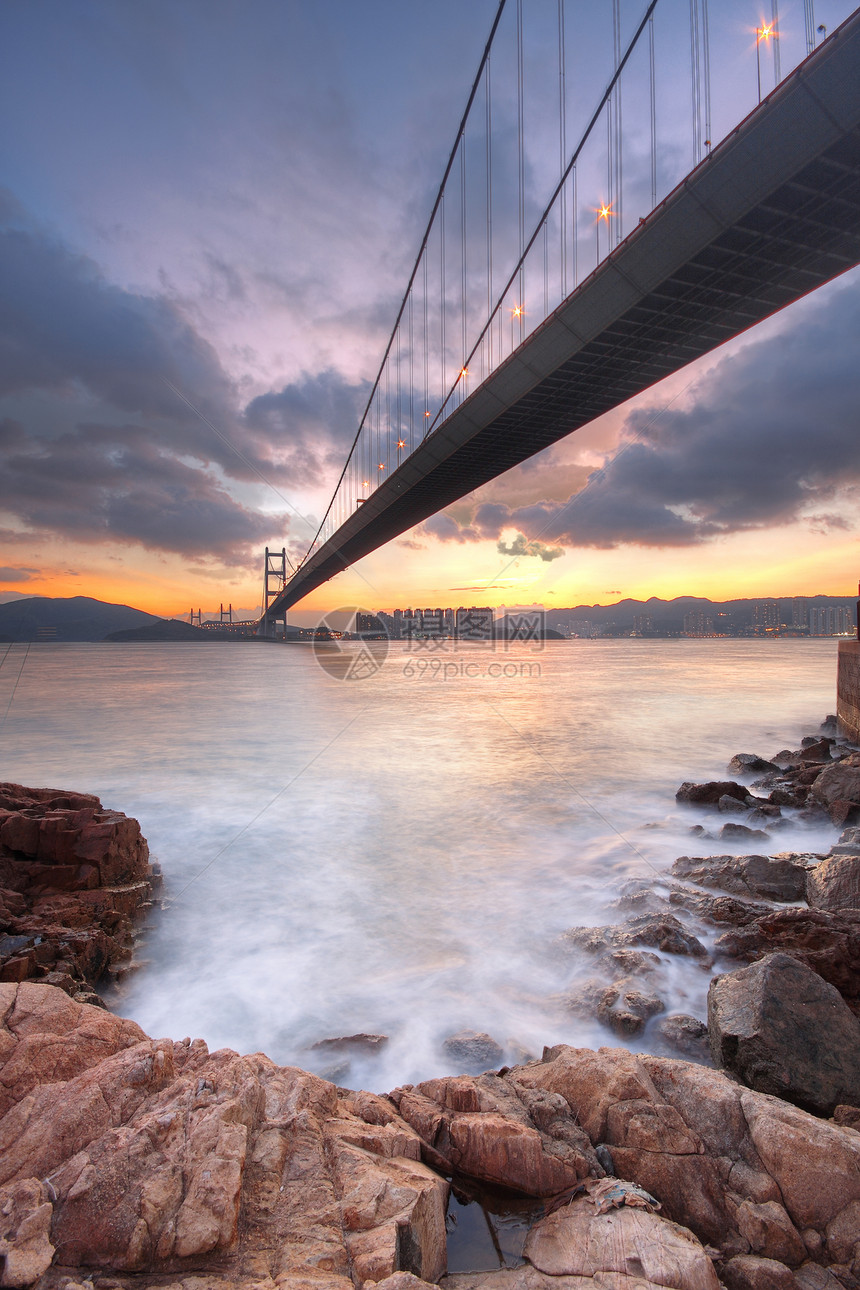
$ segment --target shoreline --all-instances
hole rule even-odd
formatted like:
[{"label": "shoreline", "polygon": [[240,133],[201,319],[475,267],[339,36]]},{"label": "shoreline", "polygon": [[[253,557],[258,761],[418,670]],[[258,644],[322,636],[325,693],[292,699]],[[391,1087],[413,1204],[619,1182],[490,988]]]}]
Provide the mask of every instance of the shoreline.
[{"label": "shoreline", "polygon": [[[471,1075],[444,1076],[380,1095],[353,1091],[262,1056],[209,1051],[201,1040],[153,1040],[92,997],[91,986],[130,967],[134,917],[145,910],[159,879],[136,823],[87,795],[3,786],[0,829],[8,878],[12,861],[28,869],[27,909],[3,907],[7,922],[0,948],[31,918],[29,943],[7,947],[0,971],[0,1253],[4,1258],[0,1284],[49,1289],[168,1290],[416,1290],[437,1284],[448,1290],[715,1290],[855,1290],[860,1284],[860,857],[860,755],[824,734],[755,767],[753,753],[733,760],[738,779],[682,786],[677,795],[713,821],[762,834],[784,809],[825,811],[843,833],[826,856],[797,853],[680,858],[666,877],[666,898],[637,883],[619,898],[621,922],[567,933],[591,969],[571,1005],[590,1010],[620,1037],[638,1034],[659,1012],[648,984],[666,953],[713,961],[692,930],[697,922],[718,930],[714,957],[737,966],[712,978],[707,1021],[667,1013],[665,1041],[687,1058],[559,1045],[520,1065],[477,1073],[489,1035],[455,1035]],[[496,1268],[447,1274],[449,1196],[483,1195],[482,1188],[532,1203],[536,1221],[522,1227],[523,1249],[503,1250],[505,1224],[485,1215],[499,1261]],[[100,955],[79,952],[85,918]]]}]

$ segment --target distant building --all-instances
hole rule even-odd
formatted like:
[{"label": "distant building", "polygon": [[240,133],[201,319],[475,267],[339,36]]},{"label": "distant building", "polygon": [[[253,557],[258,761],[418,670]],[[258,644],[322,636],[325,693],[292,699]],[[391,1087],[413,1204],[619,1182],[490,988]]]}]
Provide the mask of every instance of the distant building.
[{"label": "distant building", "polygon": [[477,640],[489,640],[493,638],[494,632],[494,613],[492,608],[486,607],[458,607],[456,611],[456,634],[460,639]]},{"label": "distant building", "polygon": [[570,624],[571,635],[580,638],[591,638],[598,634],[599,628],[589,620],[573,620]]},{"label": "distant building", "polygon": [[684,634],[691,637],[702,637],[715,635],[713,618],[702,611],[691,611],[684,616]]},{"label": "distant building", "polygon": [[808,627],[809,623],[809,609],[808,600],[803,597],[796,597],[792,599],[792,615],[791,624],[793,628],[802,629]]},{"label": "distant building", "polygon": [[641,635],[653,633],[654,629],[654,625],[652,617],[646,614],[634,615],[633,622],[633,632],[637,635]]},{"label": "distant building", "polygon": [[752,623],[755,633],[761,633],[778,630],[780,626],[780,612],[778,602],[771,600],[755,602],[753,606],[753,614]]},{"label": "distant building", "polygon": [[426,608],[422,611],[421,620],[421,633],[426,636],[437,637],[447,636],[444,617],[444,610],[440,608],[432,609]]},{"label": "distant building", "polygon": [[832,636],[853,634],[854,624],[853,616],[850,606],[814,606],[809,609],[809,634],[815,636]]}]

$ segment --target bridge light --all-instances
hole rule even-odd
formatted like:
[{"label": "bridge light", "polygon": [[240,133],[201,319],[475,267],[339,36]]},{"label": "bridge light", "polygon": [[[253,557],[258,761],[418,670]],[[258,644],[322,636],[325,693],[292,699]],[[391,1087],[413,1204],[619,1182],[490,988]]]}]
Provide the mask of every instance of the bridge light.
[{"label": "bridge light", "polygon": [[512,316],[518,318],[525,312],[519,304],[513,308],[512,312]]},{"label": "bridge light", "polygon": [[403,449],[405,446],[405,440],[401,439],[398,439],[397,444],[397,449]]},{"label": "bridge light", "polygon": [[378,470],[382,471],[385,469],[385,465],[383,463],[379,463],[378,466]]},{"label": "bridge light", "polygon": [[464,379],[468,374],[468,368],[464,366],[460,371],[458,379]]},{"label": "bridge light", "polygon": [[597,212],[598,220],[603,220],[607,222],[610,216],[615,214],[611,209],[612,204],[602,203]]},{"label": "bridge light", "polygon": [[367,488],[371,485],[369,480],[365,480],[364,482],[363,480],[363,487]]}]

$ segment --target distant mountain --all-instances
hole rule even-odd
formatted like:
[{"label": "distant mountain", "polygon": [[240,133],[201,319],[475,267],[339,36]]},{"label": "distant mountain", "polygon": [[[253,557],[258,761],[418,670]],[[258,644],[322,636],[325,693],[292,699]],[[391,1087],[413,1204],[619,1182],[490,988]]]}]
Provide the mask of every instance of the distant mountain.
[{"label": "distant mountain", "polygon": [[[752,623],[754,605],[766,601],[774,601],[778,604],[782,623],[791,623],[793,598],[764,596],[715,602],[707,598],[684,595],[667,601],[653,596],[646,601],[627,599],[608,605],[582,605],[567,608],[547,608],[546,619],[548,626],[568,628],[584,620],[596,625],[603,629],[630,630],[635,616],[646,615],[651,618],[655,631],[677,633],[682,632],[684,616],[692,611],[701,611],[713,616],[724,615],[729,629],[742,629]],[[800,597],[810,608],[845,605],[854,610],[856,597],[850,593],[843,597],[820,595]]]},{"label": "distant mountain", "polygon": [[31,597],[0,604],[0,638],[17,642],[57,641],[62,642],[92,642],[104,640],[108,634],[120,630],[138,628],[164,621],[155,616],[125,605],[111,604],[87,597]]}]

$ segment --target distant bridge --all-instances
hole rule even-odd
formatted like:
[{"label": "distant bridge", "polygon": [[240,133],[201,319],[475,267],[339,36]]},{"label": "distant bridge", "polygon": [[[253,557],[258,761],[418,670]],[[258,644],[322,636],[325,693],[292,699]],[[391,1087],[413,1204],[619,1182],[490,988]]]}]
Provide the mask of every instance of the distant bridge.
[{"label": "distant bridge", "polygon": [[[304,560],[267,606],[263,628],[337,573],[418,523],[860,262],[860,9],[822,43],[601,260],[597,216],[598,266],[520,343],[513,347],[517,293],[522,291],[522,259],[467,361],[470,372],[479,358],[492,371],[467,394],[464,361],[428,433],[415,446],[406,443],[406,395],[399,395],[399,412],[382,402],[384,363],[375,388],[377,412],[372,399],[323,527]],[[420,367],[419,304],[407,293],[385,360],[391,365],[397,344],[400,371],[409,339],[410,405],[415,403],[415,369]],[[493,364],[493,317],[511,311],[512,351]],[[425,393],[428,337],[425,239],[423,315]],[[390,455],[396,435],[395,467],[386,474],[380,443]],[[603,107],[611,108],[616,85],[610,85]],[[421,255],[409,290],[420,282]],[[465,335],[465,233],[463,327]],[[443,241],[443,335],[445,292]]]}]

